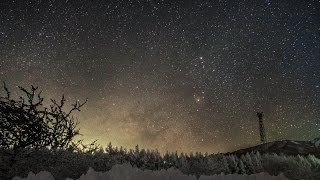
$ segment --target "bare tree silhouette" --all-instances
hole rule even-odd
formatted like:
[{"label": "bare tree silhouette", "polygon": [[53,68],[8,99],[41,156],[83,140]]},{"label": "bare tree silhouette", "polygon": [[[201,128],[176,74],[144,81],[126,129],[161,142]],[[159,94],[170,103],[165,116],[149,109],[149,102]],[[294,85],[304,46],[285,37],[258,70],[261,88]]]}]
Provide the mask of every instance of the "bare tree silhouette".
[{"label": "bare tree silhouette", "polygon": [[4,82],[4,89],[6,93],[6,96],[0,98],[0,146],[7,149],[32,148],[39,148],[46,147],[54,149],[59,148],[68,148],[72,143],[73,138],[79,134],[79,129],[77,129],[78,122],[74,120],[72,113],[75,111],[80,111],[80,109],[87,101],[80,103],[77,101],[73,104],[71,109],[66,112],[63,110],[66,100],[63,95],[59,103],[58,101],[51,99],[51,104],[48,108],[43,106],[44,98],[41,97],[41,91],[38,91],[38,87],[31,86],[30,91],[22,87],[19,87],[20,91],[23,92],[24,96],[20,96],[18,100],[16,100],[11,97],[11,93]]},{"label": "bare tree silhouette", "polygon": [[[11,97],[11,93],[4,82],[3,85],[5,92],[5,96],[0,97],[0,149],[2,153],[8,160],[5,167],[0,166],[0,174],[4,174],[0,178],[11,179],[14,175],[14,166],[20,159],[29,157],[31,152],[38,149],[45,148],[52,150],[57,150],[59,149],[71,151],[86,152],[94,152],[100,147],[95,141],[87,145],[83,143],[83,140],[74,141],[74,137],[81,135],[77,126],[79,123],[74,118],[72,114],[76,111],[80,111],[80,108],[86,104],[87,100],[82,103],[78,101],[71,105],[70,110],[64,112],[66,99],[65,100],[64,94],[59,102],[51,98],[51,103],[48,107],[44,107],[44,99],[41,95],[41,91],[38,90],[38,87],[31,86],[30,91],[20,86],[18,88],[23,95],[19,96],[18,100]],[[28,148],[27,154],[22,153]]]}]

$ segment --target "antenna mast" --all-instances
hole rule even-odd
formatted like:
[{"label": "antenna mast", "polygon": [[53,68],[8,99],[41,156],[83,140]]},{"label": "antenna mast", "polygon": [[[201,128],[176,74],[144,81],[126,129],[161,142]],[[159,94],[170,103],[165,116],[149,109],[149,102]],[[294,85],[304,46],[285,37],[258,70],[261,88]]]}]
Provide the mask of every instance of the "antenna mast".
[{"label": "antenna mast", "polygon": [[266,143],[267,139],[266,141],[266,135],[264,126],[263,121],[263,112],[257,112],[257,115],[259,119],[259,125],[260,133],[260,137],[261,143]]}]

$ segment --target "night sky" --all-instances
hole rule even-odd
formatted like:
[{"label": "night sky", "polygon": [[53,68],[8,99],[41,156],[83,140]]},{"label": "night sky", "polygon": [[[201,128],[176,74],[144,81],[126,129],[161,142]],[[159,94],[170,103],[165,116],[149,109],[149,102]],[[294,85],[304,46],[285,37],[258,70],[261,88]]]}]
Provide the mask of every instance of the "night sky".
[{"label": "night sky", "polygon": [[15,92],[17,84],[28,88],[32,84],[41,87],[44,97],[59,99],[64,93],[70,103],[88,98],[88,102],[76,116],[80,123],[80,131],[87,142],[98,139],[98,143],[105,146],[111,141],[113,145],[132,148],[137,144],[144,148],[184,152],[198,151],[211,153],[224,152],[259,144],[260,140],[257,111],[263,111],[268,141],[288,139],[299,140],[310,140],[320,136],[320,6],[319,0],[248,1],[206,0],[186,1],[170,0],[103,0],[82,1],[76,0],[58,0],[18,1],[0,0],[0,80],[7,82],[9,88]]}]

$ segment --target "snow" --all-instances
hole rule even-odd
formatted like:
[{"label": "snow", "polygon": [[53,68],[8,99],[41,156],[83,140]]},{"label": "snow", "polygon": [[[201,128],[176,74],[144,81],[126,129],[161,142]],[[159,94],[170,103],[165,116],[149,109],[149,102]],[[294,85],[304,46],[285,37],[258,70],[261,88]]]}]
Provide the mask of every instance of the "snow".
[{"label": "snow", "polygon": [[[151,180],[149,179],[156,180],[196,180],[196,176],[191,176],[185,175],[178,170],[171,168],[167,170],[154,171],[148,170],[143,171],[139,169],[135,168],[127,164],[122,165],[117,165],[113,166],[111,170],[104,173],[100,172],[96,172],[90,167],[86,174],[81,176],[78,180]],[[276,176],[272,176],[266,173],[258,173],[260,174],[246,175],[236,175],[238,174],[224,175],[202,176],[198,180],[258,180],[256,179],[263,180],[289,180],[282,175]],[[30,172],[27,178],[14,177],[13,180],[54,180],[54,177],[50,173],[45,171],[42,171],[37,174]],[[71,180],[69,177],[65,180]]]},{"label": "snow", "polygon": [[27,177],[28,178],[24,178],[14,177],[13,180],[54,180],[54,178],[50,172],[44,171],[43,171],[39,172],[39,173],[35,175],[34,173],[30,172],[29,173]]}]

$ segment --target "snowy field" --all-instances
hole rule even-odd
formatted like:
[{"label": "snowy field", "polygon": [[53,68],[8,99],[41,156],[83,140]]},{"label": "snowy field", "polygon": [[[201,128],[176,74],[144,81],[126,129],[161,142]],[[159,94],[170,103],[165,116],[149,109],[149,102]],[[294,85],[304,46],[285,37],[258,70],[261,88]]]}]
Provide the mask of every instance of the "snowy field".
[{"label": "snowy field", "polygon": [[[78,180],[195,180],[198,179],[194,176],[188,176],[183,174],[178,170],[171,168],[167,170],[153,171],[148,170],[144,171],[136,168],[132,168],[131,165],[126,164],[124,165],[116,165],[109,171],[104,173],[100,172],[96,172],[90,168],[86,174],[81,176]],[[276,176],[271,176],[268,174],[262,173],[257,174],[249,175],[224,175],[202,176],[198,180],[289,180],[282,175]],[[31,171],[27,178],[14,177],[13,180],[54,180],[53,176],[49,172],[43,171],[35,175]],[[68,178],[65,180],[73,180]]]}]

